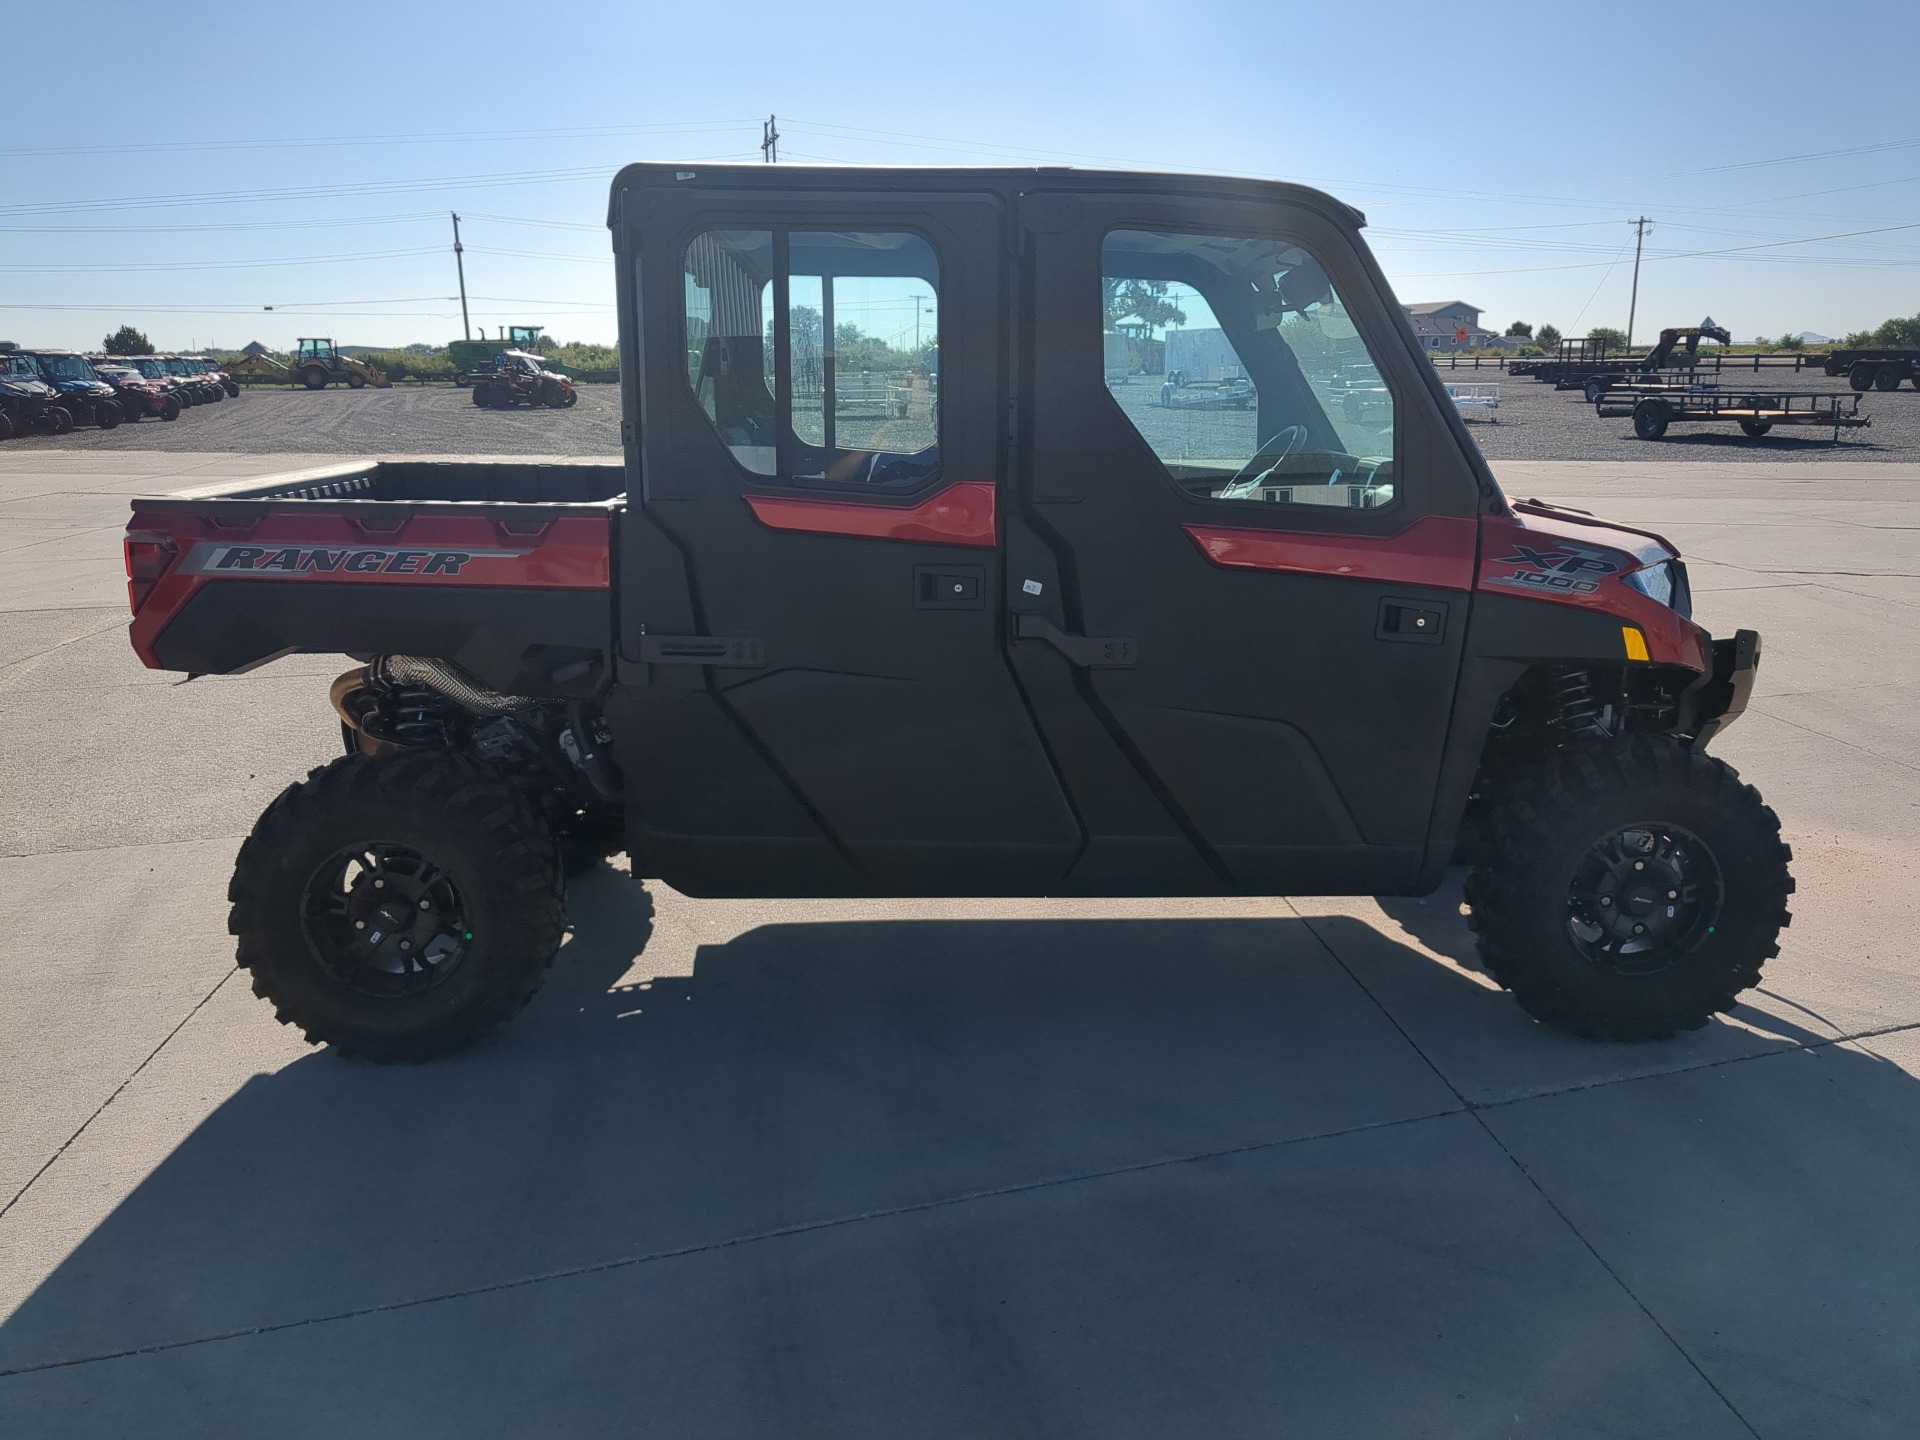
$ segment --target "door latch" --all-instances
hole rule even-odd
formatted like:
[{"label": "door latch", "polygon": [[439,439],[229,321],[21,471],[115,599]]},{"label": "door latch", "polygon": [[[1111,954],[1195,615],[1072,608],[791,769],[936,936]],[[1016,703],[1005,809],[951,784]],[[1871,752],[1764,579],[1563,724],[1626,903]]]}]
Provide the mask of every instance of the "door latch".
[{"label": "door latch", "polygon": [[1016,611],[1013,615],[1013,639],[1018,640],[1040,640],[1052,646],[1076,666],[1084,668],[1127,668],[1135,665],[1137,657],[1136,640],[1122,637],[1094,637],[1071,634],[1063,631],[1044,616]]},{"label": "door latch", "polygon": [[1441,642],[1446,622],[1447,606],[1440,602],[1384,597],[1380,603],[1375,634],[1377,639],[1395,642],[1437,644]]},{"label": "door latch", "polygon": [[984,608],[984,566],[920,565],[913,568],[913,603],[917,609],[963,609],[976,610]]}]

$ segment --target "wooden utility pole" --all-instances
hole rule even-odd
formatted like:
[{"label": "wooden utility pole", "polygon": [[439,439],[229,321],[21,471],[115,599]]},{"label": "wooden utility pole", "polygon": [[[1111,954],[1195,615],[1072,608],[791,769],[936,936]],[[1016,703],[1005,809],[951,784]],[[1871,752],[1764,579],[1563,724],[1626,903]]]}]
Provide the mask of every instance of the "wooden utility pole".
[{"label": "wooden utility pole", "polygon": [[454,239],[453,249],[456,257],[463,322],[463,338],[471,340],[471,329],[468,314],[468,306],[464,278],[463,251],[459,231],[459,216],[451,211]]},{"label": "wooden utility pole", "polygon": [[1636,227],[1635,258],[1630,301],[1630,311],[1627,329],[1627,348],[1631,351],[1633,333],[1637,309],[1637,292],[1643,241],[1646,230],[1654,222],[1644,215],[1631,222]]},{"label": "wooden utility pole", "polygon": [[774,116],[770,114],[763,126],[763,137],[761,145],[764,162],[773,163],[778,160],[777,147],[779,136]]}]

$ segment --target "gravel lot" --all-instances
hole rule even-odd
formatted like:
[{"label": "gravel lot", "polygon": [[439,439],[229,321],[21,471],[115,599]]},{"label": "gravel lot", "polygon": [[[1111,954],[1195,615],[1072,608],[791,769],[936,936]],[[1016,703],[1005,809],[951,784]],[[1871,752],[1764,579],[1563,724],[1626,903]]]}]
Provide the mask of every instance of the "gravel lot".
[{"label": "gravel lot", "polygon": [[221,453],[618,455],[619,451],[619,387],[605,384],[580,386],[580,402],[571,409],[482,409],[473,405],[469,390],[435,386],[326,391],[244,389],[239,397],[191,409],[171,424],[148,418],[107,432],[79,428],[62,437],[30,436],[7,442],[5,454],[28,448]]},{"label": "gravel lot", "polygon": [[[171,425],[151,419],[106,432],[82,428],[62,437],[23,437],[6,443],[7,454],[30,448],[232,453],[613,455],[619,453],[619,389],[612,385],[586,385],[573,410],[479,410],[465,391],[438,387],[321,391],[247,390],[237,399],[192,409]],[[1529,378],[1512,378],[1495,371],[1440,370],[1441,379],[1500,383],[1498,421],[1470,418],[1469,428],[1490,460],[1684,461],[1689,460],[1920,461],[1920,391],[1871,392],[1861,402],[1872,426],[1845,433],[1836,447],[1828,431],[1783,429],[1753,440],[1730,426],[1677,426],[1659,443],[1635,440],[1629,419],[1599,420],[1577,391],[1560,392]],[[1812,373],[1762,371],[1758,382],[1765,390],[1846,390],[1846,381]],[[1231,412],[1165,412],[1155,408],[1142,417],[1190,426],[1251,426],[1251,417]],[[1728,372],[1719,382],[1728,390],[1750,386],[1753,377]],[[859,438],[842,422],[843,441]]]}]

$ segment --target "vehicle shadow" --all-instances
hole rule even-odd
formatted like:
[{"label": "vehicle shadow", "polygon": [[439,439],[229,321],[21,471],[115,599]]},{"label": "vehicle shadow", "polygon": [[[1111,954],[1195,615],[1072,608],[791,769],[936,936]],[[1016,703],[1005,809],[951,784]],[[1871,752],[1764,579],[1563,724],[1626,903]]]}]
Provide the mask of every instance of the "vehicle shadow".
[{"label": "vehicle shadow", "polygon": [[[1309,1136],[1398,1134],[1397,1123],[1459,1114],[1459,1100],[1333,955],[1367,930],[1383,963],[1473,991],[1466,1004],[1511,1009],[1510,1003],[1355,918],[825,921],[762,926],[693,950],[688,974],[648,971],[652,907],[643,887],[604,869],[575,891],[573,932],[548,986],[516,1024],[476,1051],[429,1066],[374,1067],[318,1052],[245,1083],[175,1148],[0,1326],[0,1430],[11,1386],[55,1374],[62,1396],[189,1415],[193,1395],[243,1395],[262,1408],[325,1393],[335,1415],[354,1379],[282,1357],[270,1383],[241,1375],[214,1337],[320,1335],[313,1319],[426,1314],[440,1296],[496,1296],[507,1332],[546,1325],[541,1277],[627,1276],[580,1345],[618,1373],[622,1340],[661,1269],[633,1261],[749,1251],[740,1241],[939,1210],[959,1198],[1018,1195],[1081,1176],[1131,1174],[1197,1155],[1206,1167]],[[432,1349],[385,1367],[365,1415],[414,1413],[450,1387],[498,1385],[516,1347],[496,1339],[476,1351]],[[1856,1072],[1753,1143],[1788,1153],[1815,1127],[1920,1099],[1897,1067],[1836,1051],[1833,1065]],[[1362,1187],[1383,1206],[1343,1262],[1364,1269],[1402,1246],[1393,1229],[1430,1224],[1429,1166],[1453,1165],[1414,1147],[1401,1172]],[[970,1345],[997,1354],[992,1307],[951,1259],[925,1278],[927,1304],[955,1312],[952,1366],[967,1371]],[[1180,1385],[1193,1391],[1261,1384],[1256,1357],[1210,1341]],[[750,1284],[733,1323],[754,1330],[760,1304],[803,1332],[812,1322],[789,1277]],[[759,1433],[901,1433],[898,1416],[855,1408]],[[1494,1194],[1467,1207],[1494,1241],[1518,1177],[1501,1168]],[[1190,1215],[1137,1216],[1148,1249],[1185,1245]],[[647,1383],[701,1385],[735,1361],[708,1353]],[[1288,1204],[1340,1209],[1336,1176],[1288,1189]],[[1092,1372],[1056,1383],[1098,1389],[1148,1382]],[[887,1360],[856,1345],[833,1362],[863,1373]],[[1392,1342],[1370,1361],[1370,1386],[1391,1388]],[[1287,1305],[1342,1307],[1338,1294],[1287,1293]],[[135,1372],[73,1361],[147,1354]],[[1165,1299],[1205,1310],[1223,1297],[1197,1291]],[[674,1406],[676,1396],[625,1394],[620,1404]],[[1061,1320],[1097,1334],[1098,1307]],[[1456,941],[1439,924],[1426,942],[1447,955]],[[908,1432],[953,1433],[937,1416]]]}]

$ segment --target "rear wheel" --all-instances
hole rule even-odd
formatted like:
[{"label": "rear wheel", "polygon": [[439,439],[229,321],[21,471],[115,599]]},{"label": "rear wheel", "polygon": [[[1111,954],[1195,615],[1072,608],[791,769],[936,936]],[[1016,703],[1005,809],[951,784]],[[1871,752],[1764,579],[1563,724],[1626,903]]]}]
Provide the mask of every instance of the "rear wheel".
[{"label": "rear wheel", "polygon": [[1620,1040],[1665,1038],[1677,1031],[1700,1028],[1756,983],[1790,917],[1785,904],[1794,887],[1776,816],[1726,763],[1666,738],[1637,737],[1614,745],[1560,751],[1504,786],[1487,819],[1487,846],[1469,879],[1467,893],[1484,968],[1538,1021],[1573,1033]]},{"label": "rear wheel", "polygon": [[1656,399],[1643,399],[1635,407],[1632,418],[1635,436],[1644,440],[1660,439],[1666,432],[1670,422],[1670,409],[1664,401]]},{"label": "rear wheel", "polygon": [[1852,366],[1849,372],[1849,384],[1854,391],[1863,392],[1872,388],[1877,376],[1878,366],[1868,362],[1859,362]]},{"label": "rear wheel", "polygon": [[1749,419],[1741,419],[1738,423],[1743,432],[1754,438],[1758,438],[1767,434],[1772,429],[1772,422]]},{"label": "rear wheel", "polygon": [[1881,364],[1874,375],[1874,385],[1877,390],[1884,392],[1896,390],[1904,377],[1900,366],[1893,364]]},{"label": "rear wheel", "polygon": [[310,390],[320,390],[326,388],[329,376],[326,370],[318,366],[312,366],[305,369],[302,373],[302,379],[305,386]]},{"label": "rear wheel", "polygon": [[239,964],[252,973],[254,993],[273,1002],[280,1022],[297,1026],[309,1040],[378,1061],[423,1060],[462,1048],[523,1007],[543,980],[561,940],[564,918],[557,849],[545,824],[519,790],[461,757],[417,750],[399,755],[342,757],[287,790],[267,808],[240,850],[229,894]]},{"label": "rear wheel", "polygon": [[472,392],[472,400],[474,405],[481,408],[489,408],[491,403],[489,387],[476,384]]}]

